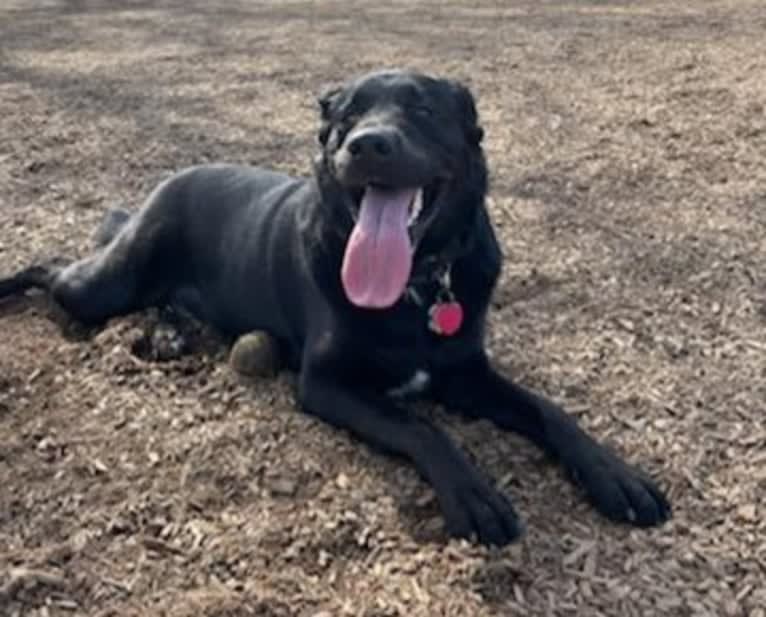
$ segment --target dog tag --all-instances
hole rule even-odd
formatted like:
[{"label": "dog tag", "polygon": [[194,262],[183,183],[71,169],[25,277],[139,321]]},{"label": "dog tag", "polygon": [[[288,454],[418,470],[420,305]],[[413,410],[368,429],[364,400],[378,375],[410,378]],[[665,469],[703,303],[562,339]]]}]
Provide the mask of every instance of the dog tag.
[{"label": "dog tag", "polygon": [[453,300],[445,302],[437,302],[430,307],[429,312],[429,326],[431,330],[437,334],[444,336],[452,336],[459,330],[462,324],[464,316],[463,308],[459,302]]}]

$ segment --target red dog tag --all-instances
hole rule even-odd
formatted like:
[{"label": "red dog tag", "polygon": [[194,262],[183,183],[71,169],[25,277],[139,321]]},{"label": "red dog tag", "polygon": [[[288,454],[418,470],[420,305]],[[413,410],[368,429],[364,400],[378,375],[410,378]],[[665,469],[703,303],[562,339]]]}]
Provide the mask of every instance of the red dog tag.
[{"label": "red dog tag", "polygon": [[431,330],[440,335],[447,336],[452,336],[459,330],[462,324],[464,316],[464,312],[461,304],[453,300],[446,302],[438,302],[432,305],[429,310],[429,326]]}]

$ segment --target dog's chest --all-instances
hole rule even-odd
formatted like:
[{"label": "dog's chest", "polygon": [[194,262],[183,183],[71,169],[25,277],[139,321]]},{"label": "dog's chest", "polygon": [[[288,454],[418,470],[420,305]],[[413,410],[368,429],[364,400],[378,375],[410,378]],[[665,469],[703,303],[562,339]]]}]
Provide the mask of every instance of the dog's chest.
[{"label": "dog's chest", "polygon": [[368,368],[373,374],[369,376],[380,385],[382,390],[391,396],[402,397],[420,394],[426,391],[431,381],[430,359],[421,347],[414,345],[409,347],[377,349],[368,356],[368,360],[372,361]]},{"label": "dog's chest", "polygon": [[430,373],[424,369],[416,369],[410,378],[403,383],[387,390],[387,395],[394,398],[401,398],[411,396],[415,396],[424,393],[429,387],[431,379]]},{"label": "dog's chest", "polygon": [[400,398],[422,394],[427,391],[432,379],[431,368],[434,345],[433,335],[428,330],[427,314],[418,307],[406,305],[400,308],[375,330],[375,342],[370,347],[366,356],[375,379],[382,386],[382,390],[389,396]]}]

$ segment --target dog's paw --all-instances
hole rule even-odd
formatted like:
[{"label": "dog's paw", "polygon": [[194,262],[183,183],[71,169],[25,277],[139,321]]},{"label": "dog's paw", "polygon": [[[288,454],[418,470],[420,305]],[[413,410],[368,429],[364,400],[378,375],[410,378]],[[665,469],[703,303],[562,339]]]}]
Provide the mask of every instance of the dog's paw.
[{"label": "dog's paw", "polygon": [[161,362],[179,359],[188,350],[188,343],[182,332],[170,325],[166,324],[159,324],[152,333],[150,338],[150,342],[153,358]]},{"label": "dog's paw", "polygon": [[524,533],[524,527],[508,498],[494,488],[484,480],[472,475],[471,479],[465,478],[446,490],[442,490],[439,496],[445,520],[446,531],[453,537],[475,539],[485,545],[504,546],[518,539]]},{"label": "dog's paw", "polygon": [[133,341],[131,348],[133,355],[145,361],[166,362],[179,359],[189,350],[189,344],[184,334],[171,324],[161,322],[149,326],[140,337]]},{"label": "dog's paw", "polygon": [[590,501],[598,511],[613,521],[630,524],[639,527],[649,527],[661,524],[671,518],[672,514],[671,506],[667,498],[654,482],[641,471],[630,466],[615,454],[604,448],[598,447],[569,466],[569,471],[575,482],[583,488]]}]

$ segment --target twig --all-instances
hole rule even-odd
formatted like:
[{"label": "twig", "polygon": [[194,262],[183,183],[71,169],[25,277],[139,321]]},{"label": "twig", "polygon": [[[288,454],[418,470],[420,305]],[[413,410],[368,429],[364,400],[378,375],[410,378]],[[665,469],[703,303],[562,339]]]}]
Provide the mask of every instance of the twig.
[{"label": "twig", "polygon": [[46,571],[22,568],[17,568],[10,571],[9,581],[4,586],[0,588],[0,600],[9,600],[15,597],[18,592],[23,588],[27,588],[37,586],[46,586],[60,589],[66,587],[66,580],[60,575]]}]

